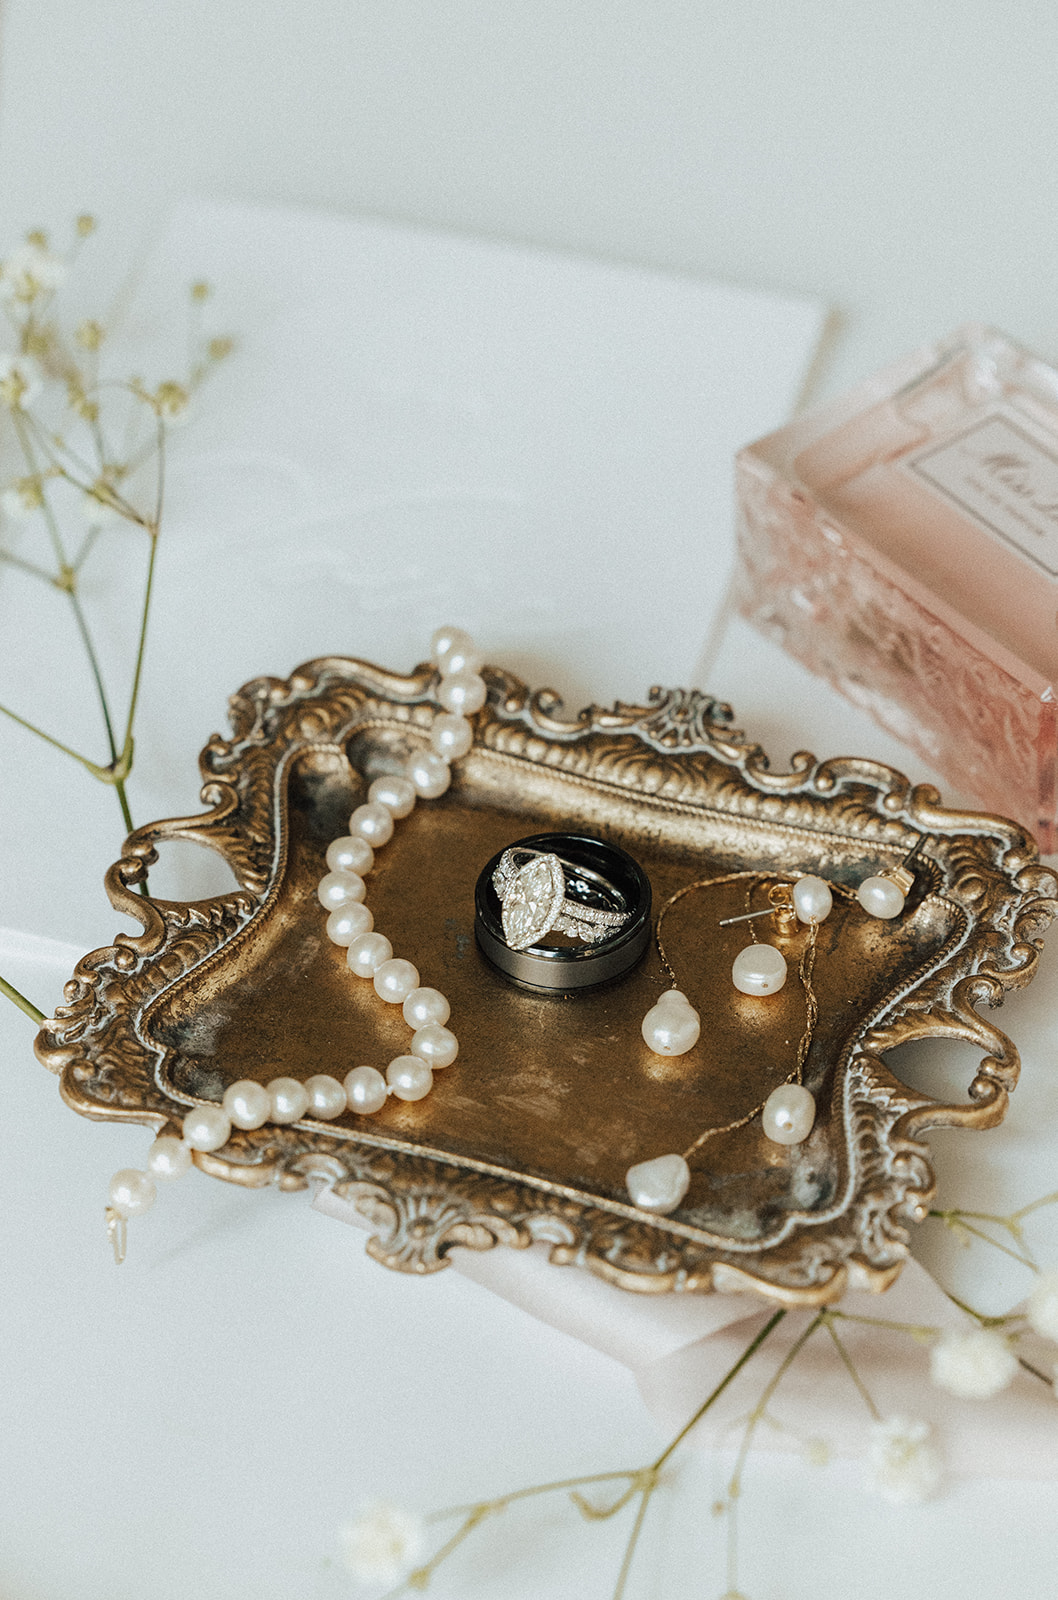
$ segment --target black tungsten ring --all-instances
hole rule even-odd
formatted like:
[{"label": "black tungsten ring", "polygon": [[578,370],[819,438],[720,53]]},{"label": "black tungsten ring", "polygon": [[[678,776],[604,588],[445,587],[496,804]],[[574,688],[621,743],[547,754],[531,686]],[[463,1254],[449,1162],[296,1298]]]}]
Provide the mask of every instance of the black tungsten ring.
[{"label": "black tungsten ring", "polygon": [[[651,926],[651,886],[642,868],[625,850],[597,838],[571,833],[551,833],[522,838],[495,855],[480,873],[475,890],[475,935],[485,958],[514,984],[540,992],[563,993],[588,989],[622,976],[641,958],[649,942]],[[552,932],[565,933],[577,942],[566,944],[544,942]]]}]

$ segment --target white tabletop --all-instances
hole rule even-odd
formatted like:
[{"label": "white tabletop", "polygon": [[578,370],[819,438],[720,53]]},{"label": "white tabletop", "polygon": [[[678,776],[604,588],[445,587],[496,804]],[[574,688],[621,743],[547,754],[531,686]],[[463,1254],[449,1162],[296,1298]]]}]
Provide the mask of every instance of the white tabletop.
[{"label": "white tabletop", "polygon": [[[117,285],[122,255],[156,231],[168,206],[191,192],[385,215],[676,270],[671,307],[701,305],[701,274],[773,291],[774,389],[739,425],[747,437],[791,407],[823,303],[842,314],[812,385],[828,393],[922,340],[978,316],[1055,355],[1053,190],[1058,129],[1049,72],[1058,42],[1058,13],[988,4],[719,7],[637,0],[497,7],[488,0],[204,4],[141,7],[128,0],[8,0],[0,49],[0,215],[6,232],[96,209],[118,238],[99,254],[99,279]],[[337,1562],[337,1530],[373,1495],[428,1510],[545,1478],[645,1462],[664,1442],[627,1369],[450,1271],[421,1282],[382,1271],[352,1231],[310,1210],[305,1196],[244,1193],[193,1175],[135,1228],[126,1266],[111,1266],[99,1216],[108,1173],[142,1158],[144,1131],[79,1121],[30,1055],[26,1019],[0,1010],[5,1089],[0,1397],[0,1590],[7,1600],[329,1599],[354,1592]],[[795,1454],[755,1453],[744,1498],[742,1588],[754,1600],[853,1594],[871,1600],[1050,1594],[1050,1553],[1058,1527],[1052,1485],[1009,1477],[948,1480],[942,1499],[898,1510],[865,1495],[852,1461],[810,1470]],[[2,971],[50,1007],[77,951],[111,937],[115,921],[98,885],[113,826],[91,802],[78,811],[70,881],[47,881],[12,829],[23,828],[12,745],[4,744],[4,883],[17,886],[18,915],[0,912]],[[1053,1188],[1053,961],[998,1018],[1022,1047],[1026,1073],[1003,1130],[933,1140],[944,1198],[1003,1210]],[[611,1593],[623,1527],[587,1524],[552,1502],[487,1525],[429,1591],[463,1600],[590,1600]],[[706,683],[779,760],[798,747],[865,752],[927,777],[897,743],[733,622],[713,642]],[[224,696],[250,671],[286,672],[296,656],[339,647],[410,666],[430,597],[424,590],[402,633],[364,606],[356,639],[311,642],[307,621],[280,635],[282,659],[261,660],[262,635],[224,642],[214,674],[196,677],[174,751],[150,723],[142,759],[150,814],[194,808],[194,747],[220,722]],[[721,1595],[724,1525],[709,1515],[731,1455],[692,1451],[653,1509],[627,1597]],[[263,305],[225,301],[222,255],[204,261],[228,322],[254,335],[225,378],[225,470],[173,487],[191,544],[222,493],[231,558],[252,566],[258,549],[236,515],[254,471],[238,428],[257,429],[248,395],[268,393]],[[636,683],[601,682],[530,612],[501,638],[514,666],[602,698],[636,692]],[[1025,1289],[1016,1268],[982,1269],[932,1235],[920,1253],[958,1288],[1004,1308]],[[720,567],[730,547],[730,507],[714,488],[708,516]],[[68,811],[61,766],[46,786],[41,832]],[[296,281],[275,289],[275,304],[320,299]],[[318,532],[348,486],[325,483],[334,500],[312,506]],[[939,1051],[924,1070],[966,1072]],[[638,636],[632,670],[644,671],[650,638]],[[685,646],[689,681],[706,636]],[[190,428],[185,460],[208,453]],[[481,623],[497,611],[479,589]]]}]

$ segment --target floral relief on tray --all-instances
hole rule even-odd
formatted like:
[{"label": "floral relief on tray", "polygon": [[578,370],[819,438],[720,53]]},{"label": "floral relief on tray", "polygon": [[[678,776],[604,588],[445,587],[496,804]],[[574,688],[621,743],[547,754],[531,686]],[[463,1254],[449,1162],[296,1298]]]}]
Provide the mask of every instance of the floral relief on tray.
[{"label": "floral relief on tray", "polygon": [[[825,1305],[851,1286],[885,1289],[907,1258],[911,1225],[926,1216],[935,1184],[922,1134],[932,1126],[992,1127],[1001,1120],[1020,1069],[1015,1045],[980,1012],[1032,978],[1058,886],[1027,833],[1006,819],[942,809],[934,792],[869,759],[797,757],[784,773],[732,728],[730,709],[697,692],[654,689],[643,706],[591,707],[567,721],[560,701],[501,670],[485,669],[490,695],[447,795],[412,812],[370,875],[375,924],[450,1001],[460,1056],[421,1101],[389,1100],[379,1115],[235,1131],[221,1151],[194,1153],[203,1171],[247,1186],[333,1184],[369,1221],[369,1253],[388,1266],[420,1274],[444,1267],[449,1247],[548,1244],[555,1264],[577,1264],[626,1289],[648,1292],[753,1289],[784,1304]],[[316,893],[327,849],[374,777],[396,770],[429,740],[438,677],[428,664],[403,677],[354,659],[326,658],[303,665],[288,680],[256,679],[231,698],[232,738],[212,737],[202,756],[204,815],[155,823],[133,832],[105,881],[112,903],[144,928],[80,960],[61,1009],[40,1031],[36,1050],[77,1112],[176,1132],[190,1107],[219,1102],[231,1082],[345,1073],[360,1062],[384,1062],[407,1047],[398,1007],[385,1007],[328,940]],[[640,1023],[668,983],[655,944],[627,977],[572,999],[526,992],[504,981],[474,944],[474,886],[481,866],[515,839],[551,829],[599,835],[630,852],[649,874],[656,909],[690,882],[717,877],[733,881],[685,898],[666,926],[665,949],[703,1018],[699,1044],[671,1060],[647,1050]],[[731,986],[731,933],[716,924],[745,909],[736,873],[819,874],[847,892],[820,931],[814,975],[820,1013],[803,1072],[819,1111],[809,1138],[789,1147],[767,1141],[758,1116],[702,1147],[686,1197],[670,1216],[651,1216],[630,1205],[624,1174],[633,1163],[684,1146],[699,1129],[733,1122],[785,1078],[799,1029],[797,984],[777,1011],[759,1012]],[[240,888],[190,905],[144,897],[136,890],[164,840],[193,840],[224,855]],[[946,1104],[902,1082],[885,1057],[894,1047],[933,1036],[964,1040],[977,1056],[962,1103]],[[898,864],[916,846],[915,882],[902,917],[883,922],[859,913],[850,890],[867,876]]]}]

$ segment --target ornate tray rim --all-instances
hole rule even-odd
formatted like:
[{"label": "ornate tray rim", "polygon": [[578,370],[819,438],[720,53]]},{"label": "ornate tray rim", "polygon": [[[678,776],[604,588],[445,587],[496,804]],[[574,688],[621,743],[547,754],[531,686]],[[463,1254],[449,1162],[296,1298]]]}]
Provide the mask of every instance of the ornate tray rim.
[{"label": "ornate tray rim", "polygon": [[[935,1181],[920,1134],[933,1126],[992,1127],[1002,1120],[1020,1065],[1013,1043],[975,1009],[1030,981],[1039,959],[1041,934],[1058,909],[1058,883],[1026,831],[1007,818],[943,808],[936,790],[870,759],[794,754],[789,771],[773,772],[762,749],[733,728],[731,708],[697,691],[651,689],[646,705],[590,706],[569,720],[553,690],[532,691],[510,672],[486,668],[490,699],[475,721],[475,744],[513,761],[697,815],[862,840],[879,857],[903,855],[923,834],[966,921],[966,932],[849,1041],[841,1077],[846,1142],[855,1160],[838,1225],[822,1230],[794,1220],[795,1252],[716,1250],[699,1229],[522,1174],[514,1178],[489,1163],[418,1151],[406,1141],[303,1123],[236,1134],[222,1152],[194,1155],[203,1171],[247,1186],[333,1184],[376,1228],[366,1248],[385,1265],[420,1274],[441,1268],[454,1244],[479,1249],[547,1241],[554,1263],[577,1263],[619,1287],[645,1292],[751,1289],[787,1305],[822,1305],[851,1287],[886,1288],[908,1255],[909,1223],[926,1216]],[[355,735],[378,723],[424,740],[435,710],[436,675],[428,664],[403,677],[354,658],[327,657],[305,663],[286,680],[259,677],[230,698],[232,738],[211,737],[200,758],[204,815],[156,821],[131,834],[105,880],[111,903],[144,928],[80,959],[64,993],[66,1002],[38,1033],[35,1050],[73,1108],[87,1117],[141,1122],[160,1130],[179,1114],[152,1072],[159,1049],[140,1028],[147,1010],[171,985],[230,945],[265,906],[284,869],[286,773],[306,750],[340,752]],[[925,1037],[959,1038],[984,1052],[963,1106],[941,1103],[897,1080],[882,1058],[894,1046]],[[136,891],[163,840],[192,840],[222,853],[240,882],[238,891],[188,904],[146,898]]]}]

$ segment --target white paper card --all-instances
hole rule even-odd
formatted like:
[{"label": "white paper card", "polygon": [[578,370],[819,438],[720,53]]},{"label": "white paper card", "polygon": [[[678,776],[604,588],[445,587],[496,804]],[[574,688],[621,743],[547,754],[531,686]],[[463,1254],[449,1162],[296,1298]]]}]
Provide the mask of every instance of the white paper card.
[{"label": "white paper card", "polygon": [[[731,465],[735,448],[781,421],[793,404],[821,325],[817,304],[696,279],[383,223],[293,210],[190,201],[175,212],[140,276],[114,343],[110,370],[156,378],[184,372],[186,286],[203,277],[216,285],[210,325],[236,335],[239,348],[202,389],[191,421],[171,438],[167,498],[131,799],[136,822],[199,810],[197,754],[212,730],[226,730],[225,698],[243,682],[327,653],[356,654],[402,670],[425,657],[432,628],[449,619],[471,627],[491,659],[566,694],[568,704],[641,698],[654,682],[687,683],[725,584],[732,542]],[[9,724],[0,729],[2,925],[87,946],[109,941],[118,923],[99,885],[124,833],[113,795]],[[0,584],[0,682],[17,710],[102,757],[100,723],[64,603],[6,571]],[[104,669],[120,704],[129,681],[145,552],[142,538],[121,527],[98,546],[85,571],[85,603],[97,624]],[[158,878],[155,892],[194,895],[215,883],[207,853],[188,847],[206,865]]]}]

